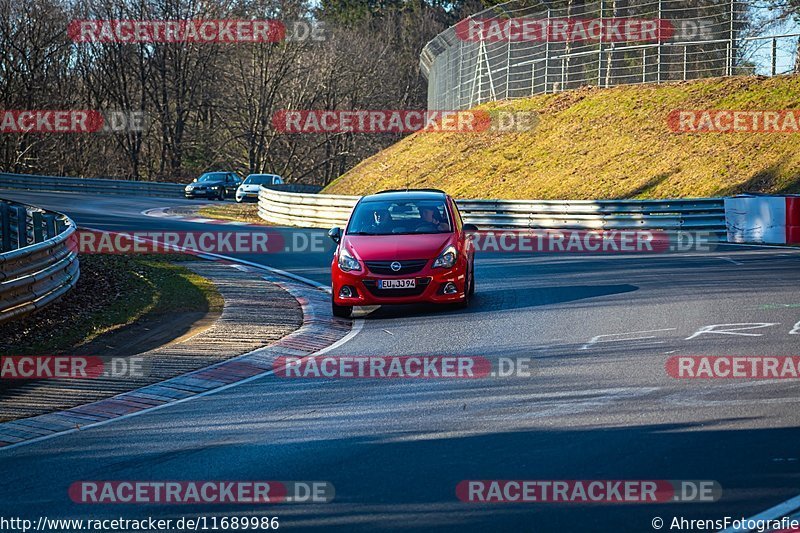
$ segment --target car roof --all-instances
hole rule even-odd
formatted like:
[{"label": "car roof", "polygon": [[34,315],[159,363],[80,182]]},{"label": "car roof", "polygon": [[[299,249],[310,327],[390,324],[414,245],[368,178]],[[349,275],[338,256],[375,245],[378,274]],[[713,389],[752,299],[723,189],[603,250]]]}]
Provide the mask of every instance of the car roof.
[{"label": "car roof", "polygon": [[392,190],[382,191],[372,195],[364,196],[361,201],[363,202],[380,201],[401,201],[424,200],[443,200],[447,197],[445,192],[437,189],[410,189],[406,190]]}]

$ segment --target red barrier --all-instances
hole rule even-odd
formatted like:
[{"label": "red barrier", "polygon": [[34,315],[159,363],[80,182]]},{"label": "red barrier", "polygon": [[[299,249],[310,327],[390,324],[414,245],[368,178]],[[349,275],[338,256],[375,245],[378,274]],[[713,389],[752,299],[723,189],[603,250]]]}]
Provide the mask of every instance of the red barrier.
[{"label": "red barrier", "polygon": [[787,244],[800,244],[800,226],[787,226],[786,230],[787,238]]},{"label": "red barrier", "polygon": [[800,226],[800,196],[794,196],[790,197],[786,197],[786,226]]},{"label": "red barrier", "polygon": [[786,197],[786,232],[787,244],[800,244],[800,196]]}]

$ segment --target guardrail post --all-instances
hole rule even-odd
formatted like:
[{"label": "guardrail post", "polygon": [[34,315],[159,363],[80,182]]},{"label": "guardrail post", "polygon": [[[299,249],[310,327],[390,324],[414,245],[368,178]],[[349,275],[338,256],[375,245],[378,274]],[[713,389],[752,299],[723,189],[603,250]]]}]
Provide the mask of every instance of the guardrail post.
[{"label": "guardrail post", "polygon": [[41,212],[35,211],[32,215],[33,225],[33,229],[34,243],[38,243],[44,241],[43,234],[43,217]]},{"label": "guardrail post", "polygon": [[65,221],[62,217],[58,216],[55,219],[55,226],[56,234],[60,234],[64,232],[65,231],[67,226]]},{"label": "guardrail post", "polygon": [[10,207],[4,202],[0,201],[0,251],[11,251],[10,224]]},{"label": "guardrail post", "polygon": [[48,239],[56,236],[57,234],[55,220],[55,215],[47,214],[43,216],[44,222],[45,220],[46,234]]},{"label": "guardrail post", "polygon": [[16,206],[12,208],[15,212],[17,234],[16,243],[18,249],[28,245],[27,232],[27,211],[25,207],[21,206]]}]

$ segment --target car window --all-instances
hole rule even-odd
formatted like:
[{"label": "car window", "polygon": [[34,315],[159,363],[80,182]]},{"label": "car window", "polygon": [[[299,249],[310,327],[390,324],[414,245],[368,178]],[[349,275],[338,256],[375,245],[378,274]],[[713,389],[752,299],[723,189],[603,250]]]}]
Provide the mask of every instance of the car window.
[{"label": "car window", "polygon": [[441,200],[378,201],[360,202],[356,207],[347,230],[348,234],[374,235],[450,233],[452,230],[445,202]]}]

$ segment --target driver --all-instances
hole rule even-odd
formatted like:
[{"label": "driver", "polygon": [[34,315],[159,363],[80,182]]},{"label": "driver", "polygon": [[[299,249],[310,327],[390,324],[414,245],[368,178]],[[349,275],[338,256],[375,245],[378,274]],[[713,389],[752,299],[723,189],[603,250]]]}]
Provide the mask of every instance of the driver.
[{"label": "driver", "polygon": [[440,215],[438,211],[435,207],[427,206],[421,206],[419,209],[421,222],[418,226],[418,229],[422,228],[433,227],[438,230],[449,230],[449,225],[440,219]]}]

